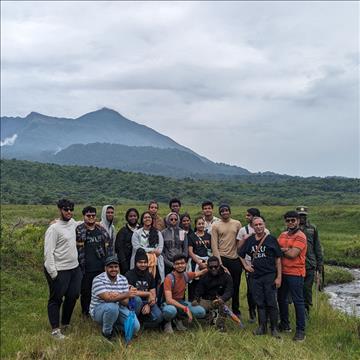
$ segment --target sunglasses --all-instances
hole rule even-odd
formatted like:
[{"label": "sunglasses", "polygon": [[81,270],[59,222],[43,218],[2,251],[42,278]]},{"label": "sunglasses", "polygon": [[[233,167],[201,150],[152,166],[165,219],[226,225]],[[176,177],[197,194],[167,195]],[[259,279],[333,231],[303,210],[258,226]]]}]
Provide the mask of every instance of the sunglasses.
[{"label": "sunglasses", "polygon": [[289,218],[291,219],[286,219],[285,222],[288,223],[294,223],[298,220],[294,218]]},{"label": "sunglasses", "polygon": [[171,218],[168,220],[173,221],[177,221],[177,218]]},{"label": "sunglasses", "polygon": [[85,216],[89,218],[95,218],[96,216],[96,214],[86,214]]},{"label": "sunglasses", "polygon": [[73,208],[69,207],[63,207],[62,210],[66,212],[71,211],[71,212],[74,211],[74,208],[72,207]]},{"label": "sunglasses", "polygon": [[209,266],[207,267],[211,270],[214,270],[219,268],[219,266]]}]

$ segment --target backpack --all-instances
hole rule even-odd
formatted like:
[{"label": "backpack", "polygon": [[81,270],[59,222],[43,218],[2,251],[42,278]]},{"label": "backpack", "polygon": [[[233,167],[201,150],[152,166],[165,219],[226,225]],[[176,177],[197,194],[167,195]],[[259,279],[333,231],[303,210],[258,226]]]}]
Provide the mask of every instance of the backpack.
[{"label": "backpack", "polygon": [[[175,284],[175,280],[176,280],[174,275],[173,272],[171,272],[166,276],[170,276],[171,280],[171,289],[174,289]],[[165,284],[161,284],[162,290],[160,290],[162,301],[163,302],[165,302],[165,292],[163,286]],[[190,281],[187,271],[183,273],[183,277],[184,279],[186,284],[188,284]]]}]

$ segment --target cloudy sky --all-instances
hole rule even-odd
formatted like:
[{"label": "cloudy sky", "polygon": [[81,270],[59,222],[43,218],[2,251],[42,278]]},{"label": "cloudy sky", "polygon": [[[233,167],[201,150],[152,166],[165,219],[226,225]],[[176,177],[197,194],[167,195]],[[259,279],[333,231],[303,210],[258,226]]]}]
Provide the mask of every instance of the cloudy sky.
[{"label": "cloudy sky", "polygon": [[76,117],[105,106],[118,111],[125,117],[153,128],[214,161],[238,165],[253,171],[269,171],[306,176],[359,176],[359,4],[355,2],[87,2],[8,2],[1,2],[1,116],[25,116],[32,111],[60,117]]}]

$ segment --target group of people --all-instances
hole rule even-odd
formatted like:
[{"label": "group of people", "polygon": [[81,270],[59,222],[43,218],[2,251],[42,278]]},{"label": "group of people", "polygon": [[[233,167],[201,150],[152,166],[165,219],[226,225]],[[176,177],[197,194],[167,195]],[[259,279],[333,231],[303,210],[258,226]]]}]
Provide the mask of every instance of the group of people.
[{"label": "group of people", "polygon": [[305,324],[312,305],[312,288],[315,276],[322,269],[323,257],[317,229],[307,220],[308,209],[302,206],[284,214],[286,230],[276,239],[266,227],[266,223],[258,208],[249,208],[246,213],[247,226],[242,226],[239,220],[232,219],[230,205],[224,204],[219,205],[219,218],[213,215],[214,206],[211,201],[203,201],[201,215],[195,218],[193,228],[189,214],[181,214],[181,200],[174,198],[169,201],[170,213],[164,218],[158,215],[159,206],[156,201],[150,201],[147,210],[140,215],[136,208],[129,208],[125,215],[126,224],[116,233],[114,226],[115,207],[111,205],[105,205],[102,210],[101,221],[97,221],[96,207],[88,206],[82,210],[83,218],[80,222],[73,219],[74,203],[66,199],[59,200],[57,206],[61,217],[48,227],[45,236],[44,254],[45,258],[44,269],[49,288],[48,315],[53,337],[64,340],[77,299],[80,294],[81,310],[84,317],[89,317],[101,325],[103,337],[111,340],[128,326],[131,313],[136,314],[131,322],[132,332],[136,334],[142,324],[144,328],[162,328],[166,334],[187,330],[184,319],[191,323],[193,317],[204,320],[222,332],[226,331],[225,320],[228,315],[242,328],[239,298],[241,274],[244,268],[246,275],[249,322],[255,322],[257,313],[258,326],[254,331],[254,335],[266,335],[269,325],[271,335],[279,339],[279,332],[291,332],[288,309],[289,299],[294,303],[296,318],[295,341],[305,340]]}]

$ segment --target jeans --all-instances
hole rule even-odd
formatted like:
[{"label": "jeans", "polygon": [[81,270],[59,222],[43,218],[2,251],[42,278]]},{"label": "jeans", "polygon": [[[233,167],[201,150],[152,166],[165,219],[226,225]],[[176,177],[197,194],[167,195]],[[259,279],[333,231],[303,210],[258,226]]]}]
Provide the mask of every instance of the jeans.
[{"label": "jeans", "polygon": [[[108,302],[104,302],[96,306],[92,315],[93,320],[102,325],[102,331],[104,335],[109,336],[112,334],[114,326],[118,330],[124,330],[124,323],[126,319],[130,314],[130,310],[126,307],[117,303]],[[140,324],[137,318],[135,316],[134,329],[134,335],[138,332],[140,328]]]},{"label": "jeans", "polygon": [[61,325],[68,325],[70,321],[75,305],[80,293],[82,274],[79,266],[77,268],[69,270],[58,271],[58,276],[53,280],[44,268],[46,278],[48,283],[49,289],[48,312],[48,316],[52,329],[60,328],[60,309],[62,304],[62,308]]},{"label": "jeans", "polygon": [[[170,321],[176,317],[178,315],[182,316],[186,316],[186,314],[181,310],[177,308],[173,305],[169,305],[165,303],[162,304],[162,308],[163,316],[165,321]],[[177,301],[183,305],[188,307],[195,318],[205,318],[206,314],[205,310],[202,306],[198,305],[196,306],[192,306],[190,302],[181,300]]]},{"label": "jeans", "polygon": [[135,311],[138,318],[139,318],[143,321],[144,327],[148,328],[151,327],[155,327],[159,326],[163,319],[163,316],[161,311],[157,304],[152,305],[150,314],[146,315],[141,314],[141,310],[146,303],[147,305],[147,301],[143,301],[141,297],[137,296],[133,299],[135,299]]},{"label": "jeans", "polygon": [[304,278],[300,276],[286,275],[282,274],[282,282],[281,286],[278,290],[278,300],[280,315],[280,320],[281,324],[285,327],[290,327],[289,321],[288,304],[288,296],[289,292],[290,292],[295,309],[296,317],[296,331],[305,331],[305,310],[303,294]]}]

